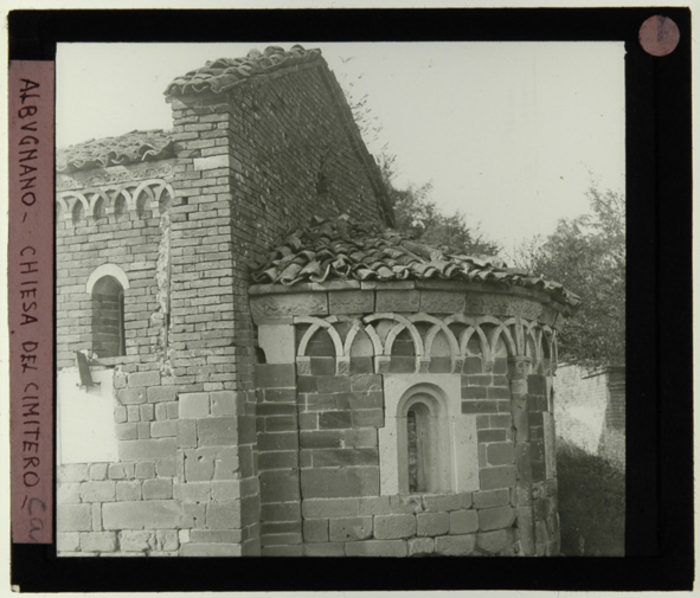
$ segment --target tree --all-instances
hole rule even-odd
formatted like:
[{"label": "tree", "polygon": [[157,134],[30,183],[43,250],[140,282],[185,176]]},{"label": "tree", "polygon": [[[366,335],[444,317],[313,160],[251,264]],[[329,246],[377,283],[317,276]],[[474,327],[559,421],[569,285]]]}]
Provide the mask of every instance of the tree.
[{"label": "tree", "polygon": [[476,255],[493,256],[499,254],[500,246],[486,239],[478,226],[471,227],[467,225],[464,215],[459,210],[450,215],[444,213],[430,196],[432,189],[431,182],[420,186],[410,185],[405,189],[399,189],[394,184],[393,157],[385,154],[380,157],[380,167],[391,205],[394,211],[397,229],[412,238],[449,252]]},{"label": "tree", "polygon": [[581,297],[581,306],[567,323],[559,338],[559,359],[591,367],[610,365],[623,365],[625,361],[625,264],[626,260],[625,239],[625,202],[622,196],[609,190],[602,192],[592,187],[588,193],[592,214],[560,221],[555,231],[539,246],[530,242],[529,247],[521,251],[518,266],[560,283]]}]

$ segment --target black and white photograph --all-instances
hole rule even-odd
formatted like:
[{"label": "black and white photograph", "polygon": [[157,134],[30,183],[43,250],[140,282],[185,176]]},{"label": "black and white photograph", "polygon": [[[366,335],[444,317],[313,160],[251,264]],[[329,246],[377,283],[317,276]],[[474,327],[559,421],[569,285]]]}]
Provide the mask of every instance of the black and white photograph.
[{"label": "black and white photograph", "polygon": [[506,2],[445,2],[441,9],[392,0],[358,8],[320,1],[187,7],[180,1],[132,11],[120,0],[103,11],[69,1],[60,11],[38,2],[8,10],[8,158],[7,246],[7,346],[0,354],[8,372],[9,570],[13,592],[263,592],[609,591],[687,590],[693,586],[692,202],[691,15],[676,2],[637,7],[505,7]]},{"label": "black and white photograph", "polygon": [[271,41],[256,43],[58,43],[56,61],[56,548],[58,557],[246,557],[625,556],[625,48],[622,42],[485,42],[299,43]]}]

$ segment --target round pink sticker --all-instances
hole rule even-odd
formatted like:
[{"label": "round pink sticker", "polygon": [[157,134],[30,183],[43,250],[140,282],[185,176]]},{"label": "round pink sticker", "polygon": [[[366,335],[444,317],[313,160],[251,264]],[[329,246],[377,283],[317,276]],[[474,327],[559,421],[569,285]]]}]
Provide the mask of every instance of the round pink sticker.
[{"label": "round pink sticker", "polygon": [[674,51],[678,44],[680,39],[680,32],[678,27],[672,19],[659,15],[655,15],[644,21],[639,31],[639,40],[642,47],[647,53],[653,56],[662,57],[667,55]]}]

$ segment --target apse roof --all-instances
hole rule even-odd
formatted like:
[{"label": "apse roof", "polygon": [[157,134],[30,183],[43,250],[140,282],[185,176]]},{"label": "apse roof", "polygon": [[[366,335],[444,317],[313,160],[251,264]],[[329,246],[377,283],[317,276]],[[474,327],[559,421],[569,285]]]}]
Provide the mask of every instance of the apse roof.
[{"label": "apse roof", "polygon": [[56,159],[56,171],[61,174],[65,174],[76,171],[89,170],[93,168],[121,165],[128,165],[150,161],[157,161],[174,157],[172,132],[157,129],[144,131],[135,130],[120,136],[95,139],[63,148],[57,148]]},{"label": "apse roof", "polygon": [[321,51],[317,49],[306,49],[300,45],[296,45],[287,51],[277,46],[269,46],[263,52],[253,49],[243,58],[220,58],[214,61],[209,61],[201,68],[188,72],[184,76],[178,77],[169,84],[165,92],[167,97],[186,95],[205,92],[221,93],[256,76],[266,74],[298,64],[310,62],[321,58]]},{"label": "apse roof", "polygon": [[580,303],[580,298],[557,283],[515,268],[510,268],[497,257],[471,256],[447,252],[421,243],[392,230],[383,230],[377,226],[357,223],[345,215],[333,220],[314,217],[309,225],[293,230],[269,252],[265,260],[253,269],[251,277],[254,284],[279,284],[289,286],[305,282],[320,283],[339,280],[374,281],[384,282],[412,280],[445,280],[493,283],[504,286],[516,286],[542,290],[564,303],[574,307]]}]

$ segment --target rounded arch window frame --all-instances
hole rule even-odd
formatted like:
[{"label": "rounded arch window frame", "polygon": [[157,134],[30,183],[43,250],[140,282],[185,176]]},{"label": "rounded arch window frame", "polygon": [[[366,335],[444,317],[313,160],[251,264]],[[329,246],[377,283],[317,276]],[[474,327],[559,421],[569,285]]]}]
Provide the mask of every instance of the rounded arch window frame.
[{"label": "rounded arch window frame", "polygon": [[[396,407],[398,456],[398,485],[400,494],[428,494],[450,492],[454,490],[452,471],[453,470],[448,398],[440,387],[429,383],[416,383],[404,392]],[[422,456],[423,461],[422,466],[424,474],[427,470],[427,478],[423,487],[418,488],[414,491],[409,490],[409,462],[408,413],[417,405],[424,405],[429,415],[415,419],[417,427],[422,425],[427,436],[429,446]],[[422,469],[419,463],[418,470]],[[416,434],[420,436],[419,429]]]},{"label": "rounded arch window frame", "polygon": [[106,276],[110,276],[116,279],[121,285],[124,291],[128,290],[130,286],[128,278],[125,272],[118,266],[110,263],[109,263],[98,267],[90,275],[86,283],[86,292],[92,296],[93,290],[98,281]]},{"label": "rounded arch window frame", "polygon": [[110,263],[97,267],[90,275],[86,283],[86,291],[90,297],[92,308],[92,322],[91,326],[92,346],[93,352],[96,348],[96,335],[98,332],[95,321],[95,313],[97,299],[96,294],[103,295],[99,291],[101,284],[111,279],[120,287],[116,295],[119,310],[118,317],[117,348],[115,354],[101,357],[118,357],[126,355],[126,337],[124,328],[125,318],[125,312],[126,292],[130,287],[128,278],[126,274],[119,266]]}]

